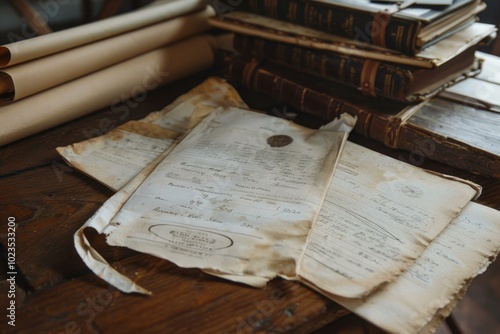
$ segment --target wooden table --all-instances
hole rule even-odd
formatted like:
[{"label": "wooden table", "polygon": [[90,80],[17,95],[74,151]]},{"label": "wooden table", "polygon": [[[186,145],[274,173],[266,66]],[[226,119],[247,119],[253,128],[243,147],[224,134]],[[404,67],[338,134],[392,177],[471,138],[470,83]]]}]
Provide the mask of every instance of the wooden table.
[{"label": "wooden table", "polygon": [[[16,222],[16,327],[9,327],[13,332],[26,333],[161,333],[309,333],[350,313],[343,308],[301,284],[278,279],[274,280],[263,290],[233,283],[207,275],[198,270],[179,268],[169,262],[122,248],[106,246],[103,237],[89,231],[88,236],[99,252],[119,270],[154,292],[153,296],[126,295],[111,287],[88,270],[77,254],[73,245],[73,233],[114,193],[92,179],[67,166],[54,149],[98,135],[125,121],[142,118],[150,112],[160,109],[203,80],[210,73],[203,73],[148,93],[147,99],[132,109],[129,118],[122,120],[108,108],[37,135],[0,148],[0,207],[2,227],[0,238],[3,254],[6,254],[8,217],[14,217]],[[423,161],[423,167],[469,179],[483,186],[484,190],[479,202],[500,210],[500,182],[428,161]],[[352,135],[351,140],[375,150],[397,158],[408,159],[408,153],[387,149],[383,145]],[[1,273],[1,301],[5,300],[10,286],[5,271]],[[272,104],[244,95],[251,106],[257,108],[270,108]],[[2,331],[6,328],[6,307],[2,301],[0,326]]]}]

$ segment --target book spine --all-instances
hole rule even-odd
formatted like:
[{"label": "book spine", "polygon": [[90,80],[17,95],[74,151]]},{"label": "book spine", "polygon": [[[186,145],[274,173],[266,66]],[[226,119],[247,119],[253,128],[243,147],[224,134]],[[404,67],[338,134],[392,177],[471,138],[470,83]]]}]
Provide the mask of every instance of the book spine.
[{"label": "book spine", "polygon": [[417,38],[422,22],[399,19],[385,13],[370,13],[359,10],[354,10],[342,7],[334,7],[334,5],[311,1],[297,0],[248,0],[244,9],[253,13],[327,32],[354,40],[368,43],[390,49],[399,51],[408,55],[413,55],[418,52],[417,43]]},{"label": "book spine", "polygon": [[408,68],[398,67],[377,61],[306,48],[243,35],[236,34],[234,40],[234,49],[242,54],[250,54],[259,59],[268,59],[283,66],[341,83],[349,87],[358,89],[366,95],[377,97],[383,97],[402,102],[406,101],[410,85],[413,80],[413,72]]}]

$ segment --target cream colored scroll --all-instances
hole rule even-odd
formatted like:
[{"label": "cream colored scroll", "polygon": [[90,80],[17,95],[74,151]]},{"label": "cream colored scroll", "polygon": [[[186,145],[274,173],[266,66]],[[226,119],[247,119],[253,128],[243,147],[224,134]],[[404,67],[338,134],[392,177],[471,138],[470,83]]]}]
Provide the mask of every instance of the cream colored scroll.
[{"label": "cream colored scroll", "polygon": [[0,145],[6,144],[68,121],[113,104],[117,104],[120,100],[135,96],[141,100],[145,98],[148,91],[161,85],[198,72],[208,68],[214,64],[213,37],[204,35],[194,37],[167,47],[155,50],[140,56],[62,85],[0,108]]},{"label": "cream colored scroll", "polygon": [[127,33],[45,57],[10,67],[0,72],[5,74],[0,76],[0,96],[3,100],[15,101],[104,68],[134,57],[165,45],[208,30],[207,18],[215,14],[213,8],[207,6],[205,10],[163,22]]},{"label": "cream colored scroll", "polygon": [[137,29],[204,8],[212,1],[209,0],[175,0],[152,6],[143,8],[136,11],[88,24],[65,30],[13,43],[0,47],[0,67],[10,66],[79,46],[90,43],[133,30]]}]

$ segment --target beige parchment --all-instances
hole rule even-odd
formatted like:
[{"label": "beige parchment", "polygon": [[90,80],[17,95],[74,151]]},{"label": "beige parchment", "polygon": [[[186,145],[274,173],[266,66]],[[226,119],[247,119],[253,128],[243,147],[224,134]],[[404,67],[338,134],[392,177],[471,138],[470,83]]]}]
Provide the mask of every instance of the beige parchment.
[{"label": "beige parchment", "polygon": [[[241,276],[242,282],[260,284],[276,276],[295,277],[297,262],[303,251],[303,246],[320,206],[339,153],[347,134],[352,129],[354,118],[346,116],[319,131],[303,128],[280,119],[235,108],[217,110],[210,114],[177,145],[170,146],[155,169],[151,171],[156,161],[113,196],[75,235],[75,247],[87,265],[101,277],[125,292],[145,292],[113,269],[95,253],[81,231],[86,227],[94,227],[98,232],[107,234],[109,245],[121,245],[169,260],[182,267],[194,267],[228,275],[234,280]],[[260,280],[247,280],[245,275],[256,277]]]},{"label": "beige parchment", "polygon": [[424,334],[433,333],[445,317],[449,315],[453,308],[464,294],[472,279],[484,271],[500,252],[500,212],[471,201],[460,214],[429,246],[411,267],[397,280],[383,287],[365,299],[348,299],[330,295],[331,298],[352,311],[391,333],[405,334],[417,333]]},{"label": "beige parchment", "polygon": [[116,36],[61,52],[0,70],[0,98],[7,101],[15,101],[83,76],[132,58],[166,45],[200,33],[208,29],[207,18],[215,14],[211,6],[205,9],[189,15],[182,16]]},{"label": "beige parchment", "polygon": [[206,35],[192,37],[183,41],[155,50],[88,75],[5,106],[0,107],[0,145],[6,144],[71,120],[110,105],[135,94],[144,94],[148,91],[166,83],[171,82],[206,69],[213,65],[214,60],[213,37]]},{"label": "beige parchment", "polygon": [[35,37],[31,39],[14,42],[0,47],[0,67],[10,66],[66,50],[140,28],[197,10],[205,8],[211,1],[207,0],[171,0],[169,1],[159,1],[156,5],[145,7],[135,11],[103,20],[45,35]]},{"label": "beige parchment", "polygon": [[349,298],[364,298],[384,284],[396,280],[413,263],[444,228],[456,217],[469,201],[479,195],[477,185],[470,184],[435,173],[430,173],[422,169],[369,150],[353,143],[348,142],[340,158],[333,180],[307,244],[299,276],[331,294]]}]

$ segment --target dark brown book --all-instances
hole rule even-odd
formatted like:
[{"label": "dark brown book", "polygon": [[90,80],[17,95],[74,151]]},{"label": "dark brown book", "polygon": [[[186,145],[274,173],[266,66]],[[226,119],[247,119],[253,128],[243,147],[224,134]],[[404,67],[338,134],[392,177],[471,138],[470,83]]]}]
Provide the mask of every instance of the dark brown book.
[{"label": "dark brown book", "polygon": [[267,62],[260,62],[240,57],[231,57],[227,67],[227,76],[231,82],[238,83],[251,90],[267,95],[300,111],[315,116],[327,122],[346,112],[358,118],[354,131],[364,136],[377,140],[392,148],[406,150],[422,158],[427,158],[476,173],[500,179],[500,120],[497,113],[465,105],[437,97],[419,103],[410,105],[384,99],[369,97],[361,94],[357,91],[328,81]]},{"label": "dark brown book", "polygon": [[243,10],[266,16],[280,20],[297,24],[389,49],[396,50],[408,55],[414,55],[420,50],[434,43],[440,39],[461,28],[486,7],[480,0],[457,0],[447,6],[417,5],[412,1],[402,1],[398,4],[390,3],[381,4],[370,1],[329,0],[247,0],[243,6]]},{"label": "dark brown book", "polygon": [[234,38],[234,49],[242,54],[249,54],[259,59],[268,59],[278,64],[340,83],[359,90],[365,95],[382,97],[403,102],[413,102],[426,99],[435,95],[453,83],[470,75],[477,74],[479,68],[474,68],[475,60],[475,45],[458,54],[450,60],[438,67],[431,69],[420,68],[373,60],[367,58],[352,56],[334,52],[303,47],[240,34],[236,34]]}]

